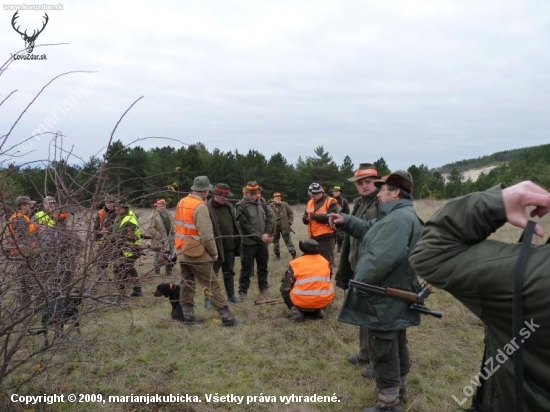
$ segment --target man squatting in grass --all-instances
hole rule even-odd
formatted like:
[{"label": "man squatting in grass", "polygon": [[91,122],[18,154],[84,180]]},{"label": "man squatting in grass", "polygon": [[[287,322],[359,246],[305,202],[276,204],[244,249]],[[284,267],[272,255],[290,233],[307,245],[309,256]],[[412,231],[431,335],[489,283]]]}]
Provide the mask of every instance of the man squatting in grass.
[{"label": "man squatting in grass", "polygon": [[[360,196],[353,200],[353,208],[351,215],[367,221],[378,217],[378,207],[377,196],[378,190],[374,182],[381,179],[373,164],[369,163],[362,163],[352,177],[348,178],[348,181],[353,182],[357,191]],[[341,253],[339,264],[335,277],[335,283],[337,287],[347,290],[349,281],[354,275],[361,245],[361,239],[352,237],[343,231],[340,232],[345,233]],[[348,362],[354,365],[365,364],[365,367],[361,373],[364,378],[374,378],[374,371],[370,362],[368,347],[368,329],[364,326],[359,326],[359,352],[348,357]]]},{"label": "man squatting in grass", "polygon": [[[378,187],[379,219],[367,221],[353,216],[334,214],[329,215],[329,221],[332,226],[338,225],[351,236],[362,239],[356,269],[354,273],[354,280],[383,287],[392,287],[416,293],[421,289],[417,276],[409,263],[409,256],[422,232],[422,222],[413,207],[411,197],[413,183],[411,175],[406,171],[399,170],[388,175],[386,179],[373,183]],[[409,303],[378,295],[370,294],[352,287],[346,295],[338,321],[367,327],[369,336],[369,353],[375,374],[377,402],[373,408],[365,408],[362,412],[401,412],[400,398],[404,397],[410,365],[406,328],[420,324],[420,313],[409,309]]]},{"label": "man squatting in grass", "polygon": [[196,323],[194,312],[194,297],[197,284],[202,286],[210,292],[212,305],[216,309],[222,320],[222,326],[236,326],[238,322],[229,308],[228,303],[221,293],[220,285],[213,271],[213,263],[219,258],[213,232],[213,228],[206,202],[209,192],[213,188],[207,176],[198,176],[194,180],[191,193],[178,202],[174,219],[175,225],[175,248],[179,259],[182,279],[180,293],[184,323]]},{"label": "man squatting in grass", "polygon": [[308,317],[324,319],[324,308],[330,304],[335,294],[335,290],[332,284],[330,276],[331,272],[330,264],[320,253],[319,244],[314,240],[309,239],[304,241],[299,241],[299,248],[303,252],[303,256],[294,259],[290,261],[289,266],[282,280],[280,289],[281,295],[285,303],[291,312],[290,316],[292,320],[301,321]]},{"label": "man squatting in grass", "polygon": [[[435,286],[447,291],[460,301],[485,323],[486,356],[494,358],[499,350],[512,341],[513,289],[516,263],[520,253],[521,243],[510,244],[488,239],[490,235],[507,222],[516,227],[525,228],[527,224],[526,209],[531,206],[530,216],[543,217],[550,211],[550,193],[534,183],[526,181],[507,188],[502,184],[483,192],[473,193],[450,201],[430,218],[426,225],[422,236],[411,256],[410,261],[417,274]],[[525,412],[550,411],[550,308],[548,297],[550,290],[550,279],[548,267],[550,259],[550,244],[532,246],[522,284],[523,309],[525,318],[535,323],[536,331],[524,343],[524,366]],[[511,360],[504,363],[484,384],[481,411],[486,412],[512,411],[514,403],[513,381],[515,377]],[[544,236],[544,229],[537,223],[535,233],[540,237]]]}]

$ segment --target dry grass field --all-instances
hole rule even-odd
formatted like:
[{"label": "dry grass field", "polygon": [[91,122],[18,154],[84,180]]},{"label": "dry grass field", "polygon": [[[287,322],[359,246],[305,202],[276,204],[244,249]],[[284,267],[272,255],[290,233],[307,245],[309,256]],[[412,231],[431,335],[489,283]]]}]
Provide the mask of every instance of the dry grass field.
[{"label": "dry grass field", "polygon": [[[87,313],[82,320],[82,337],[71,335],[69,348],[58,358],[58,366],[37,377],[20,391],[20,395],[65,394],[100,394],[105,402],[63,403],[22,406],[10,403],[11,408],[29,411],[262,411],[278,412],[289,411],[358,411],[375,401],[374,382],[360,376],[361,367],[348,365],[346,357],[356,352],[358,347],[358,328],[335,320],[344,295],[340,289],[326,319],[295,324],[287,319],[285,305],[267,306],[254,306],[253,301],[258,290],[254,277],[247,301],[231,305],[241,324],[236,328],[222,328],[216,312],[204,308],[202,295],[196,295],[196,313],[207,320],[203,324],[188,326],[170,320],[170,306],[167,299],[151,296],[157,284],[163,282],[178,282],[179,267],[171,278],[154,276],[149,255],[137,262],[144,288],[144,297],[125,300],[123,306],[101,312]],[[429,412],[454,411],[458,406],[452,397],[465,398],[462,391],[478,371],[482,353],[482,323],[444,291],[437,290],[427,301],[427,306],[444,313],[443,319],[424,316],[419,327],[409,329],[408,334],[413,364],[404,411]],[[108,396],[151,395],[198,396],[191,402],[152,403],[138,402],[108,402]],[[282,242],[282,261],[269,260],[269,298],[279,297],[279,283],[290,257]],[[418,201],[415,205],[421,217],[426,221],[444,202]],[[299,219],[304,207],[295,207],[294,242],[307,237],[306,228]],[[282,401],[280,396],[305,396],[316,395],[333,397],[330,402]],[[519,237],[520,231],[507,227],[496,233],[495,238],[513,242]],[[241,405],[226,398],[218,402],[206,401],[209,395],[232,395],[245,397]],[[91,347],[79,348],[79,341],[87,336],[99,337],[98,343]],[[140,220],[150,213],[141,209]],[[238,277],[240,265],[237,258],[236,271]]]}]

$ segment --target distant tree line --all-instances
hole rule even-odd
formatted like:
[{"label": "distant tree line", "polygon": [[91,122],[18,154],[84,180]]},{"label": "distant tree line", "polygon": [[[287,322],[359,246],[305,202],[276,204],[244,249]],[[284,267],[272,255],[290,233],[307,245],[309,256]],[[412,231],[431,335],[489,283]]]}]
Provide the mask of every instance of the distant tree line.
[{"label": "distant tree line", "polygon": [[[156,198],[166,198],[173,206],[177,200],[188,193],[195,176],[207,175],[212,183],[223,182],[230,185],[235,199],[241,198],[242,188],[249,180],[256,180],[263,189],[263,196],[269,199],[274,191],[282,192],[284,200],[292,204],[304,203],[308,200],[307,189],[310,183],[318,181],[328,192],[336,185],[341,186],[345,197],[351,199],[357,195],[353,184],[347,181],[357,167],[347,155],[339,166],[322,145],[316,148],[312,156],[300,157],[295,164],[290,164],[280,152],[268,158],[255,149],[243,154],[237,150],[225,152],[215,149],[211,152],[201,143],[175,148],[170,146],[158,147],[146,150],[139,146],[129,147],[116,140],[109,146],[103,159],[93,157],[82,166],[71,165],[62,160],[51,162],[46,166],[18,166],[11,164],[0,168],[0,184],[4,192],[2,197],[5,202],[23,193],[39,200],[46,195],[58,196],[60,201],[86,204],[93,199],[101,199],[104,194],[122,195],[138,207],[150,207]],[[413,177],[415,188],[414,199],[446,199],[489,188],[501,182],[509,184],[528,179],[550,188],[550,144],[533,148],[520,149],[489,156],[499,165],[486,174],[482,173],[476,181],[465,180],[460,171],[488,165],[484,160],[461,161],[454,164],[446,179],[441,170],[430,169],[425,165],[412,165],[407,169]],[[388,174],[391,169],[382,157],[373,162],[381,175]]]}]

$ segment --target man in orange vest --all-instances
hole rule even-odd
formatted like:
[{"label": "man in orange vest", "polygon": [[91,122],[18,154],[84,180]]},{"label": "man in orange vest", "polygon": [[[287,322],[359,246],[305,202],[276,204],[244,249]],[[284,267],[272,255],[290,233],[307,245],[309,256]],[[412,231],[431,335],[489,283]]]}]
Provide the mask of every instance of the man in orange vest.
[{"label": "man in orange vest", "polygon": [[20,292],[18,297],[22,304],[29,304],[33,292],[39,292],[39,285],[35,285],[35,290],[31,290],[31,283],[34,283],[32,271],[36,261],[34,258],[39,252],[37,244],[37,238],[38,228],[37,224],[33,223],[30,216],[32,209],[36,203],[27,196],[20,196],[16,198],[17,211],[8,219],[8,225],[11,249],[10,254],[12,258],[16,259],[17,265],[15,276],[20,285]]},{"label": "man in orange vest", "polygon": [[320,254],[327,259],[332,267],[334,258],[333,252],[336,236],[336,230],[328,226],[328,219],[327,215],[330,213],[339,213],[340,209],[335,199],[330,197],[324,193],[320,183],[312,183],[308,189],[308,193],[311,198],[306,207],[306,210],[302,218],[303,223],[308,225],[308,234],[309,238],[317,241],[319,245]]},{"label": "man in orange vest", "polygon": [[115,260],[117,251],[110,242],[107,242],[105,238],[111,231],[117,216],[115,209],[115,202],[117,199],[113,196],[107,195],[104,200],[104,205],[98,212],[94,221],[94,238],[96,241],[96,254],[97,258],[93,258],[96,262],[96,281],[101,281],[107,278],[109,264]]},{"label": "man in orange vest", "polygon": [[206,202],[209,192],[212,187],[207,176],[199,176],[194,179],[191,193],[179,201],[176,207],[175,220],[175,248],[180,264],[182,279],[180,293],[183,314],[185,323],[196,323],[194,312],[194,297],[197,284],[208,290],[212,306],[217,310],[222,320],[222,326],[236,326],[238,322],[229,308],[227,300],[222,295],[220,285],[213,271],[213,262],[218,260],[218,253],[213,232],[213,228]]},{"label": "man in orange vest", "polygon": [[299,247],[304,255],[291,261],[287,270],[282,280],[280,289],[282,297],[288,307],[291,311],[293,319],[299,321],[303,320],[307,317],[324,318],[324,313],[323,309],[332,301],[335,291],[330,278],[331,270],[329,263],[320,253],[319,242],[311,239],[299,242]]}]

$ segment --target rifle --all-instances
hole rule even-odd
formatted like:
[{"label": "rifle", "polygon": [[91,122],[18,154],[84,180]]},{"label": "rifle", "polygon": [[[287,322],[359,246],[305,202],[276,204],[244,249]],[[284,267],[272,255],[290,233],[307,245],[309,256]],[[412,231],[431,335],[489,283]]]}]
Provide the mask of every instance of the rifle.
[{"label": "rifle", "polygon": [[274,299],[270,299],[258,300],[258,299],[254,301],[254,305],[273,305],[277,304],[284,303],[284,302],[283,298],[276,298]]},{"label": "rifle", "polygon": [[432,285],[426,283],[422,284],[422,289],[418,294],[400,289],[389,287],[380,287],[353,280],[349,280],[349,286],[358,288],[360,290],[383,296],[387,296],[410,304],[409,309],[417,311],[423,314],[430,315],[440,319],[443,316],[441,312],[433,311],[429,310],[424,304],[425,299],[432,293]]}]

